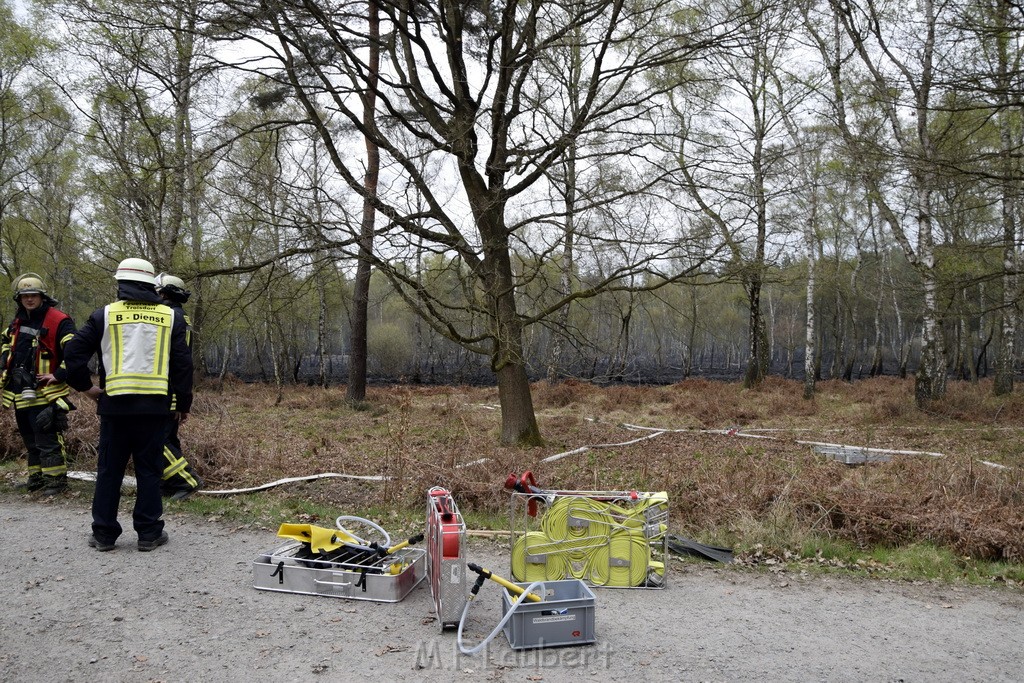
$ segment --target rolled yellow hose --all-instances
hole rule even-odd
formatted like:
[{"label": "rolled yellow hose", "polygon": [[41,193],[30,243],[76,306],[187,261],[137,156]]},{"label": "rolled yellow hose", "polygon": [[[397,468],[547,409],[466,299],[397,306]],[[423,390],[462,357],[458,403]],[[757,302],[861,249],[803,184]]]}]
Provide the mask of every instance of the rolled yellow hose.
[{"label": "rolled yellow hose", "polygon": [[[595,549],[590,555],[588,563],[588,576],[591,583],[597,586],[618,587],[635,587],[644,584],[651,559],[649,546],[644,535],[625,531],[618,531],[611,534],[610,542],[605,546]],[[612,562],[613,559],[617,561],[627,561],[629,565],[621,565]]]},{"label": "rolled yellow hose", "polygon": [[[607,513],[607,504],[584,497],[565,497],[557,500],[543,515],[541,525],[544,532],[551,543],[558,543],[570,562],[586,561],[591,550],[605,544],[615,522]],[[579,520],[586,520],[586,525],[580,526],[570,525],[570,517]]]},{"label": "rolled yellow hose", "polygon": [[[515,541],[512,552],[512,573],[517,581],[553,580],[571,577],[588,581],[596,586],[635,587],[646,585],[650,571],[663,578],[665,569],[663,563],[652,561],[650,541],[663,536],[667,529],[668,498],[665,492],[646,494],[634,503],[621,499],[617,502],[601,501],[585,496],[559,496],[541,516],[541,531],[529,532]],[[545,557],[544,564],[526,561],[528,555]]]},{"label": "rolled yellow hose", "polygon": [[[511,571],[515,580],[521,582],[530,582],[554,579],[551,574],[560,572],[564,573],[564,559],[557,553],[548,552],[549,539],[543,532],[535,531],[524,535],[515,541],[512,548]],[[544,556],[544,563],[531,562],[527,560],[528,555]]]}]

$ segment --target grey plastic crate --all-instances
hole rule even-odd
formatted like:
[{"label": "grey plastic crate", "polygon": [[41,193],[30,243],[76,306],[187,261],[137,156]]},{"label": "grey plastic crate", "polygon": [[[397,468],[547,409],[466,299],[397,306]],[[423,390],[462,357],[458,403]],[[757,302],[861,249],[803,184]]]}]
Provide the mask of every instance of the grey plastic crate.
[{"label": "grey plastic crate", "polygon": [[[504,627],[505,636],[511,648],[520,649],[592,644],[596,641],[595,628],[595,616],[596,602],[595,595],[583,581],[575,579],[544,582],[546,597],[542,602],[526,602],[519,607]],[[501,590],[503,617],[513,605],[512,596],[508,590]],[[522,588],[529,587],[529,583],[519,583]]]}]

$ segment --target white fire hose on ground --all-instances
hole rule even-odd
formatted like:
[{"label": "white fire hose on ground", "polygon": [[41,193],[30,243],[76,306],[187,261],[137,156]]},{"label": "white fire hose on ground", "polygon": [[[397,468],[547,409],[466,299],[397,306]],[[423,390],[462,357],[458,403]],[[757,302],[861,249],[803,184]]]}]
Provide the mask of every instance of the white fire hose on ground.
[{"label": "white fire hose on ground", "polygon": [[[499,634],[521,605],[529,601],[536,602],[541,602],[546,592],[543,581],[536,581],[528,585],[525,589],[473,563],[469,563],[467,568],[478,573],[478,577],[471,590],[460,620],[457,633],[457,643],[461,653],[467,655],[474,655],[486,646]],[[463,640],[463,633],[470,605],[487,579],[490,579],[517,596],[512,605],[494,629],[478,644],[472,647],[465,646]]]}]

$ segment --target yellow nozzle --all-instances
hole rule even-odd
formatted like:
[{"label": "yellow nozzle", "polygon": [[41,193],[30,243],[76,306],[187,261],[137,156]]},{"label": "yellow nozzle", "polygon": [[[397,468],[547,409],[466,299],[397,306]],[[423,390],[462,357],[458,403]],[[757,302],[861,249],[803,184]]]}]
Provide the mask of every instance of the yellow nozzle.
[{"label": "yellow nozzle", "polygon": [[476,572],[483,577],[488,578],[509,590],[512,593],[517,596],[523,596],[528,600],[535,602],[542,602],[543,598],[532,593],[526,594],[523,588],[493,573],[474,563],[468,563],[467,567],[471,570]]}]

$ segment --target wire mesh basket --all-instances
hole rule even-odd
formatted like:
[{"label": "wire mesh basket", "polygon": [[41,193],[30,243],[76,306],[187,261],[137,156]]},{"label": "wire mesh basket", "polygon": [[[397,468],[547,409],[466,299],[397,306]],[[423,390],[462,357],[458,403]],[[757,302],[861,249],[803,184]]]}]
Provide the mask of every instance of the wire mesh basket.
[{"label": "wire mesh basket", "polygon": [[625,491],[559,491],[551,492],[512,493],[510,517],[511,539],[511,575],[519,582],[542,580],[578,579],[596,587],[635,588],[663,588],[666,584],[667,533],[669,521],[668,493]]}]

